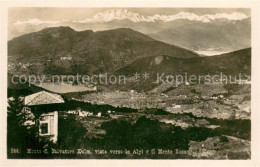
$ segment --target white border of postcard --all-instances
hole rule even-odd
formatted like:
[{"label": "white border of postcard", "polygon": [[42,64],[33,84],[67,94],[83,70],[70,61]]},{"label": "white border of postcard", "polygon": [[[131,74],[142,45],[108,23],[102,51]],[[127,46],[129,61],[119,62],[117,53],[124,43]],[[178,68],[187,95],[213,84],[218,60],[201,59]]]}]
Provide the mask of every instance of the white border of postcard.
[{"label": "white border of postcard", "polygon": [[[1,90],[0,97],[0,150],[0,166],[206,166],[260,166],[260,128],[259,124],[260,120],[260,101],[259,103],[260,95],[260,53],[259,55],[260,43],[259,32],[260,28],[259,24],[260,20],[260,1],[256,0],[44,0],[11,0],[7,1],[0,0],[0,25],[1,50],[0,73],[1,82],[0,83]],[[251,116],[252,120],[251,141],[251,160],[101,160],[85,159],[81,160],[67,159],[49,159],[45,160],[13,159],[7,159],[6,140],[6,124],[7,112],[5,112],[7,108],[7,38],[7,30],[8,8],[11,7],[89,7],[163,7],[176,8],[180,7],[199,8],[251,8],[252,26],[252,85],[251,89],[252,103],[251,102],[252,112]]]}]

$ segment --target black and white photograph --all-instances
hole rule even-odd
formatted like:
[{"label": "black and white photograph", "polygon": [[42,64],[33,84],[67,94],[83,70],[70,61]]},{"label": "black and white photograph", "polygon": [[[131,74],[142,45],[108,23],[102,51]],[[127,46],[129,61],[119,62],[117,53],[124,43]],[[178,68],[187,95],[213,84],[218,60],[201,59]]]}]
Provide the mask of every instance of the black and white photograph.
[{"label": "black and white photograph", "polygon": [[7,40],[7,84],[6,111],[1,111],[6,113],[6,145],[6,159],[11,160],[23,159],[40,160],[52,159],[69,160],[73,159],[90,160],[236,160],[252,160],[252,129],[251,102],[253,73],[252,68],[252,9],[245,7],[164,7],[114,7],[71,7],[39,6],[34,7],[20,6],[7,8],[7,30],[6,34]]},{"label": "black and white photograph", "polygon": [[110,9],[98,8],[10,8],[8,20],[8,105],[7,130],[8,158],[76,158],[157,159],[250,159],[251,83],[251,30],[250,9],[231,9],[163,8],[114,8]]}]

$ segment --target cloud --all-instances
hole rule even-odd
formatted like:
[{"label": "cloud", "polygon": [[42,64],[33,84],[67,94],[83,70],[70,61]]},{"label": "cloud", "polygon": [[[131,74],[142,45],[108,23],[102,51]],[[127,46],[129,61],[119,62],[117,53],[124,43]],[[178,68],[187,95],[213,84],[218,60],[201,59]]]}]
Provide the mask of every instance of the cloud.
[{"label": "cloud", "polygon": [[12,24],[17,25],[22,25],[26,24],[33,25],[48,24],[58,24],[64,22],[65,22],[65,20],[57,21],[46,20],[44,21],[37,19],[29,19],[25,21],[17,21]]}]

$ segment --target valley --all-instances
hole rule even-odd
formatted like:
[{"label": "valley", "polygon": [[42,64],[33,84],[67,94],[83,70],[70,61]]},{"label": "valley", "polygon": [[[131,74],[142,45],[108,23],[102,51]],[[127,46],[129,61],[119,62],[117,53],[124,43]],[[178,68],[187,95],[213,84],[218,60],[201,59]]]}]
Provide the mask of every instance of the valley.
[{"label": "valley", "polygon": [[[64,104],[59,105],[59,137],[58,142],[54,147],[58,149],[96,149],[115,150],[128,149],[132,151],[140,148],[160,150],[157,159],[250,159],[251,125],[251,47],[244,49],[207,57],[181,47],[159,41],[137,31],[127,28],[121,28],[95,32],[91,30],[81,31],[76,31],[69,27],[54,27],[44,29],[40,31],[24,35],[13,39],[8,42],[8,97],[11,98],[17,95],[24,97],[37,92],[44,91],[60,95],[64,100]],[[85,75],[96,75],[95,82],[106,75],[124,76],[126,83],[110,83],[90,82],[82,83],[73,79],[81,74],[80,80]],[[146,158],[154,158],[153,155],[145,155],[139,150],[137,154],[117,155],[72,155],[73,158],[127,158],[131,159]],[[26,77],[35,76],[45,76],[43,83],[38,77],[33,84],[23,79],[23,83],[14,83],[13,75]],[[58,75],[62,75],[67,82],[59,83]],[[161,82],[156,82],[159,73]],[[164,82],[169,80],[172,76],[172,82]],[[185,77],[194,80],[184,80]],[[175,79],[175,76],[183,77]],[[170,151],[174,150],[175,154]]]}]

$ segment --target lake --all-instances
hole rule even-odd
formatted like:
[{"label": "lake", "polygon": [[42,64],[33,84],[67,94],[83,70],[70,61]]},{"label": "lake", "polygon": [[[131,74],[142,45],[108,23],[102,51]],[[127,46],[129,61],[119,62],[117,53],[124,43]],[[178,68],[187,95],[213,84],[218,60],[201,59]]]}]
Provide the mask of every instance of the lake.
[{"label": "lake", "polygon": [[65,93],[76,92],[91,91],[95,91],[95,89],[94,88],[90,88],[83,85],[72,85],[63,83],[63,84],[46,83],[44,83],[40,85],[36,85],[50,91],[57,93]]}]

